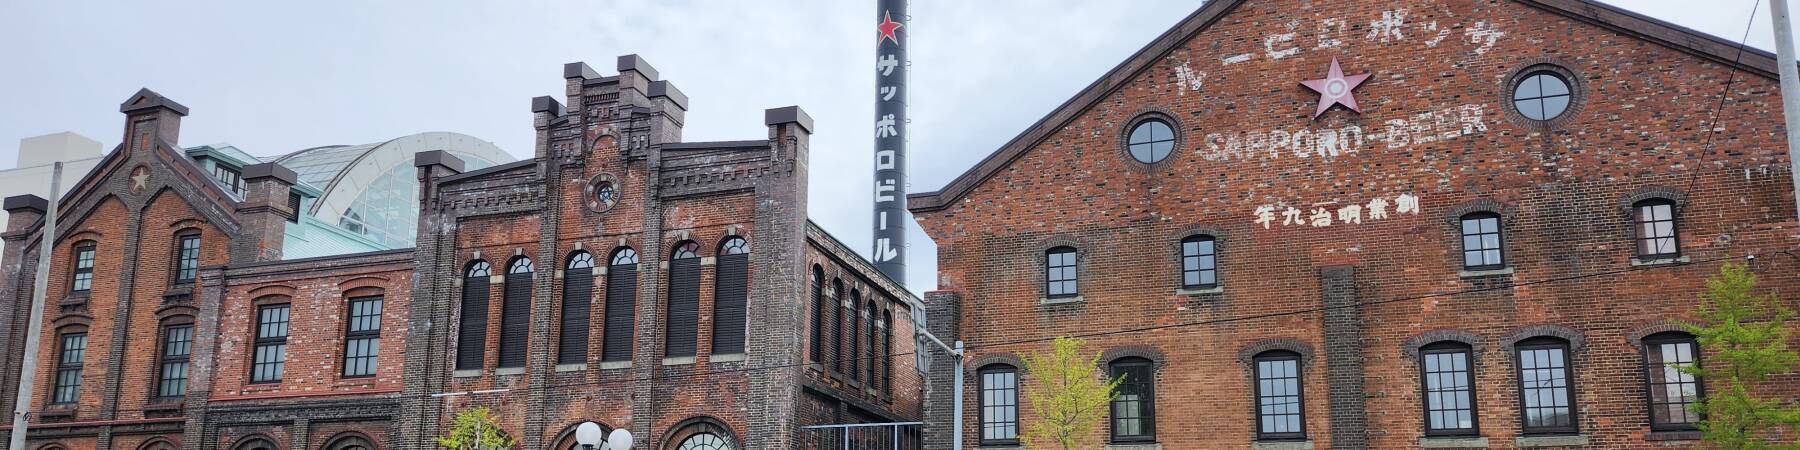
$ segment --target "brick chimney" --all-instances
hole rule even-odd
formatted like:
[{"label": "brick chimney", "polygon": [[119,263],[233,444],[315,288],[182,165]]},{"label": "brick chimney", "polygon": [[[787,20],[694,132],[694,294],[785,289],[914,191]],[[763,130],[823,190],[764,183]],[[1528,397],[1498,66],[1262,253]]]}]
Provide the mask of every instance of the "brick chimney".
[{"label": "brick chimney", "polygon": [[127,151],[150,148],[158,138],[167,142],[169,146],[177,148],[181,118],[188,114],[188,108],[149,89],[141,89],[120,105],[120,111],[127,115],[127,124],[123,141]]},{"label": "brick chimney", "polygon": [[288,200],[291,188],[298,178],[295,172],[276,163],[263,163],[244,167],[241,174],[245,184],[244,199],[237,205],[236,214],[243,228],[241,233],[231,245],[231,259],[234,263],[272,261],[281,259],[286,226],[290,220],[296,220],[299,213],[291,207]]}]

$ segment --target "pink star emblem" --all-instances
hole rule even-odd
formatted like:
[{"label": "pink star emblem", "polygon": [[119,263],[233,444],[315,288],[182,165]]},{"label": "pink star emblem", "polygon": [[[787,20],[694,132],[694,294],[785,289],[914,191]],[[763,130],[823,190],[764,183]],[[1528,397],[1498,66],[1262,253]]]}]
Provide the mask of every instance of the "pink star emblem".
[{"label": "pink star emblem", "polygon": [[1315,119],[1334,105],[1341,104],[1353,111],[1360,113],[1360,108],[1354,97],[1352,91],[1370,77],[1370,72],[1346,77],[1342,71],[1337,58],[1333,57],[1327,78],[1312,80],[1307,80],[1300,82],[1305,86],[1320,93],[1321,96],[1314,117]]}]

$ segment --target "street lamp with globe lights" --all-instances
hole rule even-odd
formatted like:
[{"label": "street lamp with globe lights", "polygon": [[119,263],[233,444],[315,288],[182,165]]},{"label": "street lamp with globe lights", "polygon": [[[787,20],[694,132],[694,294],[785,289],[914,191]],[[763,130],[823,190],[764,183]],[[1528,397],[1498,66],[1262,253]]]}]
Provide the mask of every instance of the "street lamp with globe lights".
[{"label": "street lamp with globe lights", "polygon": [[633,444],[631,434],[623,429],[615,429],[607,436],[599,425],[593,422],[583,422],[576,427],[575,438],[578,444],[582,446],[583,450],[629,450]]}]

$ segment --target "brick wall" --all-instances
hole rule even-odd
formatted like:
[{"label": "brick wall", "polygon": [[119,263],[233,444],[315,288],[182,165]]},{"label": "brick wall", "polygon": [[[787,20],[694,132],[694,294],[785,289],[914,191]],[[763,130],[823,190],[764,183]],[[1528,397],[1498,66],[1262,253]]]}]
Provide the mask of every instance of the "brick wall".
[{"label": "brick wall", "polygon": [[[1157,440],[1166,448],[1245,448],[1255,439],[1250,373],[1241,351],[1272,339],[1292,340],[1313,349],[1304,367],[1307,435],[1317,448],[1414,448],[1422,432],[1417,363],[1403,343],[1432,330],[1456,330],[1478,337],[1476,381],[1481,433],[1491,448],[1514,448],[1520,425],[1511,343],[1543,324],[1573,329],[1587,342],[1573,352],[1581,432],[1591,448],[1648,448],[1662,445],[1648,430],[1641,351],[1630,342],[1635,330],[1686,317],[1703,282],[1724,261],[1754,254],[1764,291],[1791,298],[1799,287],[1791,269],[1800,262],[1776,252],[1793,247],[1795,222],[1774,79],[1716,62],[1519,2],[1344,2],[1295,8],[1280,2],[1247,1],[1208,6],[1225,13],[1189,21],[1217,20],[1197,36],[1134,58],[1116,88],[1052,116],[1066,119],[1002,163],[960,196],[930,200],[914,214],[940,247],[940,288],[960,296],[960,331],[975,360],[1043,350],[1048,344],[994,345],[1003,342],[1158,326],[1168,328],[1088,338],[1091,351],[1146,345],[1168,359],[1157,371]],[[1682,253],[1693,265],[1634,265],[1630,201],[1657,192],[1679,199]],[[1577,79],[1575,108],[1551,124],[1528,121],[1507,105],[1508,85],[1525,67],[1561,65]],[[1509,273],[1471,276],[1461,271],[1457,217],[1483,209],[1502,214]],[[1218,238],[1219,293],[1179,293],[1179,239],[1199,232]],[[1140,164],[1124,151],[1125,126],[1146,113],[1161,114],[1178,129],[1175,152],[1160,164]],[[1043,305],[1043,251],[1058,244],[1078,248],[1081,302]],[[1323,76],[1335,56],[1347,74],[1375,74],[1355,92],[1362,114],[1337,108],[1309,121],[1320,95],[1297,84]],[[1406,194],[1422,198],[1420,211],[1344,223],[1337,210]],[[1360,302],[1385,302],[1322,315],[1316,308],[1347,303],[1325,294],[1327,284]],[[977,441],[973,370],[970,366],[966,440]],[[1353,268],[1353,285],[1320,278],[1327,267]],[[1336,154],[1319,151],[1317,135],[1350,138]],[[1717,124],[1710,118],[1728,79],[1735,79]],[[1283,225],[1282,210],[1301,209],[1302,224]],[[1275,211],[1268,228],[1254,221],[1263,205]],[[1331,226],[1313,226],[1313,211],[1327,211]],[[1769,393],[1795,399],[1800,390],[1771,387]],[[1550,283],[1555,277],[1622,272]],[[1296,153],[1294,135],[1314,136]]]}]

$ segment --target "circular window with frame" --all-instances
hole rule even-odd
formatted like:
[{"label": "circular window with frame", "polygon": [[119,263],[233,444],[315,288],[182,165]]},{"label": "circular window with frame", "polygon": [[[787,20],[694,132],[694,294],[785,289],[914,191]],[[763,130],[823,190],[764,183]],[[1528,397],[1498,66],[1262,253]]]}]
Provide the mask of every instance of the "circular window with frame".
[{"label": "circular window with frame", "polygon": [[1564,122],[1578,111],[1583,99],[1579,78],[1572,72],[1560,65],[1544,63],[1529,66],[1518,71],[1507,81],[1505,103],[1510,114],[1530,125],[1551,126]]},{"label": "circular window with frame", "polygon": [[603,213],[613,208],[619,201],[622,195],[621,186],[617,178],[607,173],[602,173],[595,176],[587,185],[585,191],[585,203],[590,210],[597,213]]},{"label": "circular window with frame", "polygon": [[1129,122],[1122,137],[1125,152],[1132,160],[1145,164],[1155,164],[1165,161],[1179,146],[1179,131],[1175,121],[1166,114],[1156,113],[1145,113]]}]

